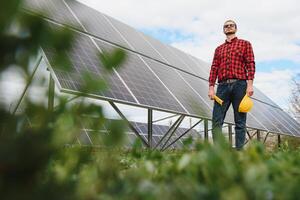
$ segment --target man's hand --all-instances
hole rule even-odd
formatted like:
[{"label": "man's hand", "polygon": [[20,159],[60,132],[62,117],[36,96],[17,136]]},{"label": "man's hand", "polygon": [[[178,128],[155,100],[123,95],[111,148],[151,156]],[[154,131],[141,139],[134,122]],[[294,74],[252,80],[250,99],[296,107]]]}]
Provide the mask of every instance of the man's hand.
[{"label": "man's hand", "polygon": [[208,97],[212,100],[214,100],[215,93],[214,88],[214,86],[210,86],[209,88]]},{"label": "man's hand", "polygon": [[249,97],[253,95],[254,92],[253,87],[253,80],[248,80],[247,83],[247,88],[246,92]]}]

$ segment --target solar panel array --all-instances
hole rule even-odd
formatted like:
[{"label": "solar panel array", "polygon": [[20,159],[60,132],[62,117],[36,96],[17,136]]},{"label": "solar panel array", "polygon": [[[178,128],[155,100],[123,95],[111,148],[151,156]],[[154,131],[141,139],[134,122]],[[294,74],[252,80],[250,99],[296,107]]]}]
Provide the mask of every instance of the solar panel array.
[{"label": "solar panel array", "polygon": [[[43,46],[45,55],[54,72],[62,92],[80,92],[83,81],[83,71],[90,71],[96,76],[105,80],[109,83],[110,89],[104,92],[95,92],[91,94],[102,99],[150,108],[202,118],[211,119],[213,103],[207,96],[208,80],[210,65],[195,57],[146,35],[123,23],[76,1],[58,0],[28,0],[24,8],[34,13],[43,8],[48,14],[48,23],[54,28],[59,28],[63,25],[72,29],[77,37],[71,49],[67,54],[72,63],[71,72],[62,71],[56,68],[52,58],[56,52],[52,49]],[[254,107],[248,115],[247,127],[282,134],[300,136],[300,125],[259,90],[255,87],[254,102]],[[123,48],[129,57],[122,67],[110,74],[106,72],[98,58],[98,52],[109,51],[117,47]],[[230,108],[224,122],[234,123],[233,112]]]},{"label": "solar panel array", "polygon": [[[164,134],[168,131],[170,127],[165,125],[160,125],[154,124],[152,127],[153,135],[152,140],[152,144],[159,149],[170,145],[170,148],[183,148],[185,140],[191,137],[195,141],[201,139],[201,134],[194,129],[190,130],[186,128],[178,128],[170,138],[165,137],[160,144],[159,141],[163,138]],[[85,122],[81,124],[82,129],[77,136],[77,140],[73,143],[85,146],[89,146],[100,147],[104,145],[103,139],[105,134],[109,134],[109,130],[107,127],[103,126],[97,130],[91,129],[91,124],[94,124],[97,119],[90,117],[85,116],[83,121]],[[146,123],[136,122],[130,122],[134,127],[140,134],[142,138],[146,141],[148,141],[148,126]],[[124,142],[126,147],[131,148],[136,139],[138,139],[138,136],[128,128],[125,134]],[[186,131],[187,133],[177,141],[172,144],[178,137],[185,133]]]}]

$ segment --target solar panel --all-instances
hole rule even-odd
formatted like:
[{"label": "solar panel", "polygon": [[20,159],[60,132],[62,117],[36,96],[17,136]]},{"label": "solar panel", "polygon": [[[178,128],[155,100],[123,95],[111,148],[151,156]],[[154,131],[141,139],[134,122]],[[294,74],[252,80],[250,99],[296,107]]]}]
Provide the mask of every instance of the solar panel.
[{"label": "solar panel", "polygon": [[258,88],[254,86],[254,91],[253,98],[254,98],[262,102],[266,103],[275,107],[277,107],[279,106],[275,103],[269,98],[261,92]]},{"label": "solar panel", "polygon": [[131,48],[125,40],[116,30],[106,18],[102,13],[98,12],[97,11],[86,6],[84,6],[80,3],[76,1],[68,1],[67,3],[70,7],[71,9],[80,21],[81,23],[88,32],[89,33],[98,37],[104,40],[109,41],[112,43],[128,48]]},{"label": "solar panel", "polygon": [[[208,99],[207,94],[208,84],[207,80],[209,75],[210,65],[195,57],[185,53],[173,47],[166,45],[155,39],[150,37],[119,21],[75,1],[55,0],[56,1],[36,0],[28,0],[26,8],[36,12],[39,8],[44,8],[48,10],[50,15],[49,18],[59,24],[65,24],[76,28],[76,40],[72,47],[71,51],[67,54],[72,63],[71,72],[67,72],[55,66],[54,60],[54,56],[57,52],[47,47],[43,47],[47,59],[53,70],[63,92],[67,92],[71,91],[76,92],[81,91],[83,80],[83,71],[88,71],[98,78],[105,79],[109,84],[110,88],[104,92],[92,92],[91,94],[103,99],[126,103],[135,105],[210,119],[212,114],[212,101]],[[295,135],[300,136],[300,125],[259,90],[255,88],[254,99],[255,105],[252,110],[248,115],[247,126],[252,128],[269,131],[276,133]],[[128,55],[128,59],[120,69],[114,70],[112,74],[108,74],[104,69],[98,58],[99,51],[109,51],[116,46],[123,47]],[[230,109],[226,117],[225,121],[229,123],[234,123],[232,108]],[[157,135],[154,140],[158,140],[163,136]],[[140,126],[141,132],[145,131],[145,127]],[[57,28],[58,25],[51,24]],[[146,135],[143,135],[146,141]]]},{"label": "solar panel", "polygon": [[299,123],[290,116],[285,112],[282,110],[277,108],[277,109],[274,110],[278,113],[279,117],[280,116],[291,126],[292,126],[295,131],[296,132],[293,132],[295,135],[300,136],[300,127]]},{"label": "solar panel", "polygon": [[149,66],[169,89],[182,104],[184,107],[190,114],[204,117],[205,118],[211,118],[211,111],[209,107],[205,101],[189,86],[181,76],[178,71],[172,68],[166,67],[162,64],[147,58],[143,58],[145,61]]},{"label": "solar panel", "polygon": [[[77,140],[73,143],[78,143],[85,146],[103,146],[103,134],[109,134],[108,130],[105,126],[101,126],[99,130],[94,130],[90,128],[92,121],[97,121],[97,118],[87,116],[82,117],[84,123],[81,124],[82,128],[77,136]],[[160,141],[163,136],[168,130],[171,127],[164,125],[160,125],[154,124],[152,128],[153,130],[153,145],[155,146]],[[194,129],[191,129],[189,132],[175,143],[171,145],[171,148],[183,148],[183,141],[190,137],[192,137],[195,141],[201,138],[200,134]],[[147,141],[148,131],[148,126],[146,123],[136,122],[130,122],[143,138]],[[131,148],[135,140],[139,138],[127,127],[127,131],[125,131],[125,147]],[[169,145],[182,134],[190,129],[179,127],[175,132],[168,142],[166,141],[167,138],[157,147],[162,148],[164,144],[164,142],[167,142],[166,145],[165,146]]]},{"label": "solar panel", "polygon": [[170,51],[172,51],[175,56],[181,59],[184,64],[189,68],[188,72],[190,72],[195,75],[204,79],[208,80],[209,74],[206,69],[205,63],[203,62],[201,63],[196,61],[192,59],[192,57],[182,51],[171,46],[169,46]]},{"label": "solar panel", "polygon": [[[156,76],[142,59],[141,57],[133,53],[127,52],[127,58],[125,62],[122,67],[118,71],[120,76],[128,86],[136,98],[138,100],[139,104],[146,105],[153,107],[163,108],[169,110],[185,113],[185,111],[179,103],[180,102],[176,101],[172,95]],[[107,43],[103,42],[97,39],[96,42],[101,49],[107,52],[109,52],[115,48],[117,48]]]},{"label": "solar panel", "polygon": [[[76,33],[76,38],[69,52],[67,52],[67,55],[72,64],[70,72],[63,71],[63,70],[56,67],[53,58],[53,54],[57,53],[52,49],[45,47],[43,48],[46,56],[54,71],[62,88],[66,90],[81,91],[84,83],[84,72],[87,71],[93,74],[94,76],[107,81],[109,85],[109,89],[105,92],[95,92],[96,95],[103,96],[108,98],[117,99],[128,102],[137,103],[126,87],[120,79],[114,72],[110,74],[105,70],[103,66],[99,60],[99,51],[88,36],[82,34]],[[52,24],[53,27],[57,25]]]},{"label": "solar panel", "polygon": [[[197,64],[197,67],[192,68],[198,73],[200,77],[203,77],[207,79],[209,78],[210,70],[210,65],[207,63],[191,55],[187,55],[191,58],[191,60]],[[203,73],[205,75],[200,75]]]},{"label": "solar panel", "polygon": [[264,106],[266,105],[258,101],[254,100],[254,105],[250,113],[258,119],[260,123],[264,125],[264,127],[266,127],[268,131],[276,133],[280,133],[282,132],[279,128],[270,118],[270,114],[268,114],[268,108],[270,107]]},{"label": "solar panel", "polygon": [[162,57],[151,45],[145,38],[143,34],[137,31],[131,27],[123,23],[108,16],[106,16],[107,18],[111,23],[128,42],[134,51],[135,51],[148,56],[154,59],[164,62],[163,58]]},{"label": "solar panel", "polygon": [[43,14],[46,14],[47,16],[55,21],[59,22],[63,24],[71,26],[82,30],[82,28],[78,22],[74,17],[71,12],[66,5],[65,1],[61,0],[25,0],[24,5],[25,9],[27,9],[31,11],[40,14],[43,10]]}]

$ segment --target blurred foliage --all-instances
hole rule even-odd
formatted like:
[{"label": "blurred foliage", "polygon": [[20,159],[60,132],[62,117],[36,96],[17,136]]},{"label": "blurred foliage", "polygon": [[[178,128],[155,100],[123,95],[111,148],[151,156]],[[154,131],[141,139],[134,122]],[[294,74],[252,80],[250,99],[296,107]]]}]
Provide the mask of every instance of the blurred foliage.
[{"label": "blurred foliage", "polygon": [[[53,111],[49,111],[47,107],[33,102],[26,98],[21,102],[26,105],[23,110],[13,115],[2,105],[0,111],[0,200],[11,199],[142,199],[269,199],[298,199],[300,195],[300,150],[291,150],[288,140],[280,149],[268,155],[261,143],[253,143],[243,151],[236,151],[229,149],[225,139],[221,137],[215,145],[199,141],[195,145],[193,151],[189,148],[192,142],[190,138],[184,142],[186,147],[181,150],[167,151],[163,152],[144,149],[140,140],[136,140],[131,150],[124,150],[122,146],[125,127],[122,121],[106,121],[101,107],[81,101],[75,104],[67,104],[67,98],[57,97],[57,105]],[[20,11],[20,1],[12,0],[1,4],[0,11],[0,73],[4,72],[13,66],[25,71],[24,76],[29,76],[30,59],[37,57],[39,45],[47,45],[61,53],[56,58],[57,66],[63,66],[68,71],[68,62],[64,56],[75,37],[66,29],[59,31],[49,28],[40,17],[28,15]],[[72,143],[80,133],[81,125],[85,121],[80,115],[88,115],[97,118],[95,122],[90,123],[90,127],[98,131],[104,126],[108,127],[109,134],[103,134],[103,148],[72,146],[64,145]],[[126,56],[123,51],[117,50],[109,54],[105,53],[101,54],[99,58],[110,72],[114,66],[119,66]],[[86,73],[85,91],[102,90],[108,87],[103,80],[95,80],[92,75]]]}]

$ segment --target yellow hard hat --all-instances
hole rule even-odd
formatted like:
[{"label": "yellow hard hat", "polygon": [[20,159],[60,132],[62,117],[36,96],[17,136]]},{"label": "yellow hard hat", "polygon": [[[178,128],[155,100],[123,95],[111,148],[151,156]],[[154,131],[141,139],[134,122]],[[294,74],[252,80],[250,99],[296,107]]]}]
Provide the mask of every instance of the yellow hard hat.
[{"label": "yellow hard hat", "polygon": [[246,94],[241,101],[239,107],[238,111],[241,112],[245,113],[249,112],[252,108],[253,106],[253,102],[250,97]]}]

